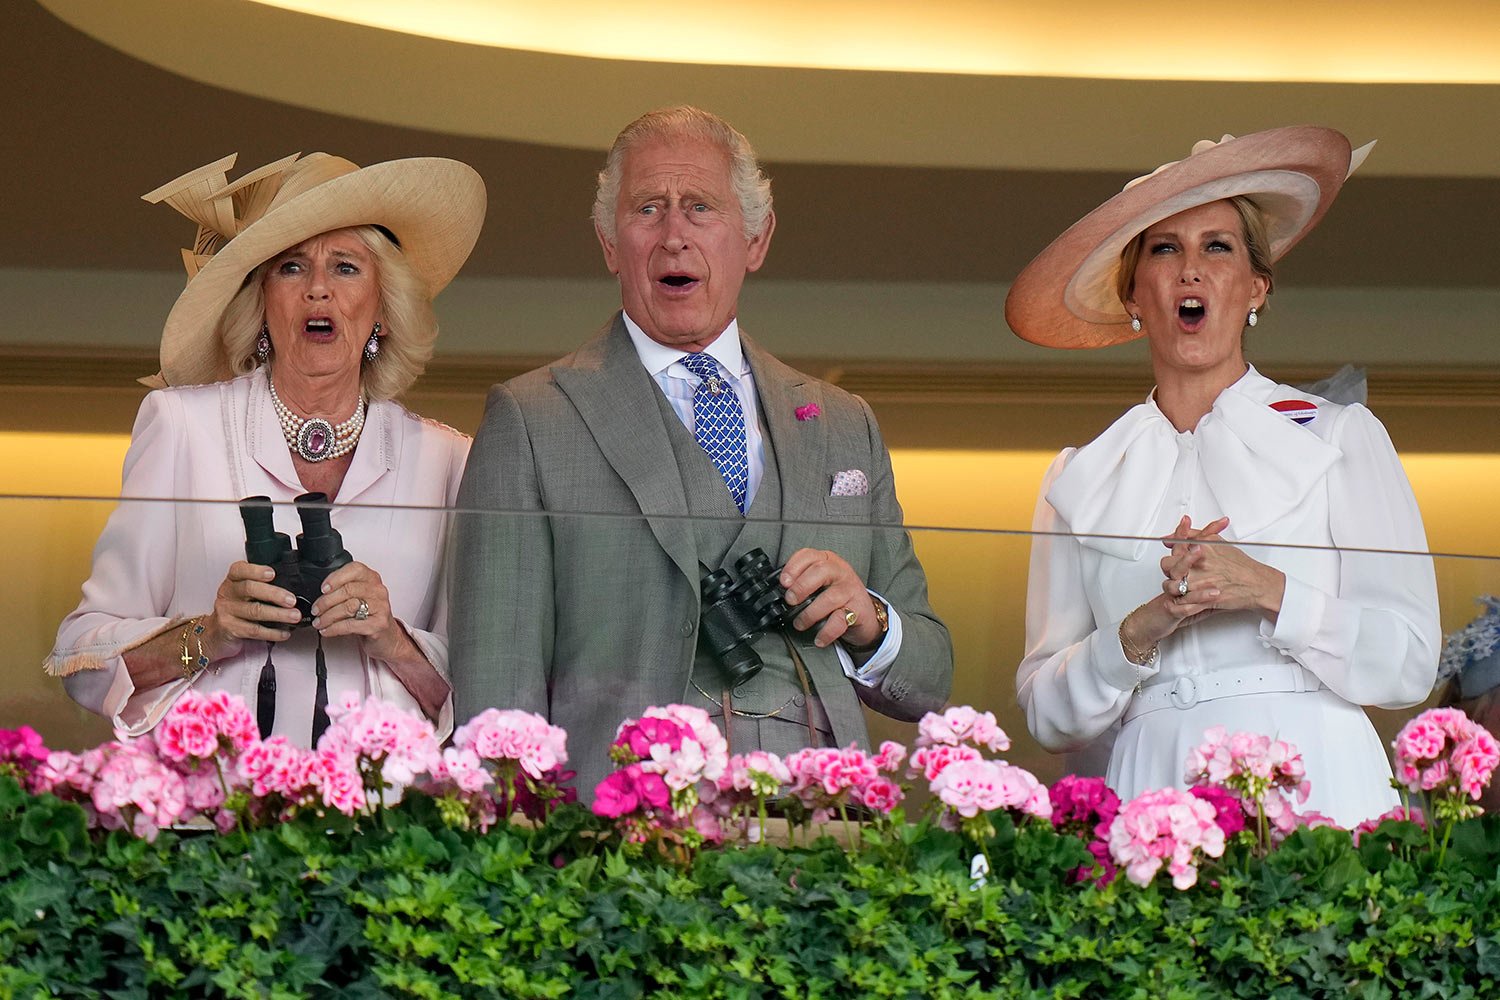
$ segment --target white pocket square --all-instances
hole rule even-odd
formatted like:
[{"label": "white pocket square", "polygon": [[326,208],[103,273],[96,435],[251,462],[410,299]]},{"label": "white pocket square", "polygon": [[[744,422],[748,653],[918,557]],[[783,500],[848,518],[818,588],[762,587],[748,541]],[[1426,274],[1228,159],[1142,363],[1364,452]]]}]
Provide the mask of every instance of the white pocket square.
[{"label": "white pocket square", "polygon": [[852,469],[837,472],[833,474],[830,495],[836,497],[859,496],[868,495],[870,490],[868,478],[863,470]]}]

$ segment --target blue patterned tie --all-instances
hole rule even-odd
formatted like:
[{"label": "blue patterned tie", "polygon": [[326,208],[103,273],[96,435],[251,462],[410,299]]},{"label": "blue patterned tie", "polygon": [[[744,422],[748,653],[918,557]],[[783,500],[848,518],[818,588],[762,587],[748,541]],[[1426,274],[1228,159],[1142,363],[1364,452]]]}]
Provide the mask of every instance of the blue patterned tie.
[{"label": "blue patterned tie", "polygon": [[744,414],[736,392],[720,375],[717,362],[708,354],[686,354],[680,362],[700,379],[693,398],[695,439],[708,455],[721,474],[730,494],[741,514],[745,513],[748,483],[748,468]]}]

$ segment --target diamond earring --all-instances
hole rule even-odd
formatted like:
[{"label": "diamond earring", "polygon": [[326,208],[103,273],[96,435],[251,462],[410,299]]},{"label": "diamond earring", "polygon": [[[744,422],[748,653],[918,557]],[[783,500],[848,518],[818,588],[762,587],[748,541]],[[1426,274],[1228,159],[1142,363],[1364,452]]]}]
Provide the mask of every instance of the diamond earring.
[{"label": "diamond earring", "polygon": [[1140,332],[1142,328],[1142,324],[1139,316],[1132,315],[1130,322],[1130,325],[1133,331]]},{"label": "diamond earring", "polygon": [[1247,325],[1252,328],[1256,326],[1258,322],[1258,308],[1252,307],[1249,311],[1247,318]]},{"label": "diamond earring", "polygon": [[268,361],[271,351],[271,342],[269,336],[268,326],[264,323],[255,343],[254,354],[257,362],[263,365]]},{"label": "diamond earring", "polygon": [[372,332],[363,349],[363,362],[372,364],[377,358],[381,348],[379,336],[383,324],[376,322],[373,327]]}]

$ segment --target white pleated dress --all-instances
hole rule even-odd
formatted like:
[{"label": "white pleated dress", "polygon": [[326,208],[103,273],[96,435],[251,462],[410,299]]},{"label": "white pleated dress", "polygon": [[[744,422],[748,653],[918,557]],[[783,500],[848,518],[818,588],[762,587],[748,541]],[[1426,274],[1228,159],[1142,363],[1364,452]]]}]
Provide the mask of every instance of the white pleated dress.
[{"label": "white pleated dress", "polygon": [[[1435,576],[1415,498],[1384,428],[1365,406],[1336,404],[1264,378],[1253,368],[1221,394],[1193,432],[1178,433],[1151,399],[1127,412],[1090,445],[1062,452],[1048,471],[1036,509],[1028,591],[1026,654],[1017,672],[1018,695],[1032,734],[1051,751],[1073,750],[1117,729],[1106,778],[1123,799],[1157,787],[1183,787],[1185,757],[1211,726],[1264,733],[1297,745],[1312,785],[1307,805],[1348,827],[1396,805],[1387,752],[1360,705],[1403,707],[1423,701],[1433,684],[1440,641]],[[1185,513],[1197,528],[1223,515],[1231,518],[1224,537],[1287,575],[1283,607],[1274,625],[1253,612],[1224,612],[1187,626],[1162,642],[1155,667],[1142,668],[1126,660],[1118,639],[1118,625],[1132,609],[1161,593],[1163,543]],[[1348,549],[1377,549],[1419,554],[1356,552]]]}]

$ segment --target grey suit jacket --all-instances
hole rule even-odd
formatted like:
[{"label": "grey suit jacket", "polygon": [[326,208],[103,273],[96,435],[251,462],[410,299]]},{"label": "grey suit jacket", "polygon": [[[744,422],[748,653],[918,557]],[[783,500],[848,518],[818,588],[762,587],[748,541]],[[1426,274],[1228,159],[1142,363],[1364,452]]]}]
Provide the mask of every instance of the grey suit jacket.
[{"label": "grey suit jacket", "polygon": [[[460,489],[459,507],[492,512],[463,514],[455,528],[450,595],[450,669],[459,724],[488,707],[514,707],[540,713],[568,731],[570,761],[585,801],[611,768],[606,751],[619,723],[653,705],[682,702],[688,690],[697,639],[700,573],[683,485],[654,395],[661,391],[644,369],[618,314],[599,335],[562,360],[492,388]],[[777,565],[803,546],[835,550],[902,615],[904,637],[900,653],[878,689],[855,685],[842,674],[833,650],[812,650],[807,663],[840,745],[868,740],[858,701],[895,718],[912,721],[943,705],[951,687],[952,653],[948,632],[929,607],[925,578],[904,529],[887,452],[870,408],[859,398],[787,367],[742,335],[783,488],[782,519],[809,522],[785,527]],[[864,469],[871,485],[867,496],[829,496],[834,471]],[[798,422],[795,409],[817,403],[819,418]]]}]

